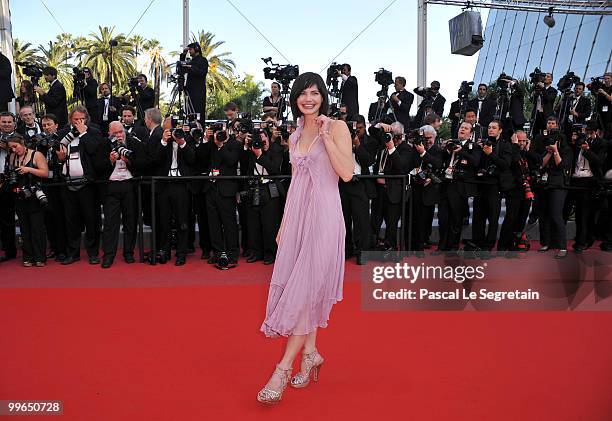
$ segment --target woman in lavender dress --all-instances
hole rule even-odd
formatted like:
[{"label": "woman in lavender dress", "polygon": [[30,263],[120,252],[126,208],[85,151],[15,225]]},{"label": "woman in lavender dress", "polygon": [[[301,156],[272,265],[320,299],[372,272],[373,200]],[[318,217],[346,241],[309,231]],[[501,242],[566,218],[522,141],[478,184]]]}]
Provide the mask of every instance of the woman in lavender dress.
[{"label": "woman in lavender dress", "polygon": [[[329,107],[327,90],[321,77],[314,73],[303,73],[295,80],[290,95],[290,100],[293,116],[298,118],[298,128],[289,139],[289,148],[292,167],[292,179],[288,194],[283,218],[277,239],[279,245],[269,292],[265,319],[260,329],[267,337],[288,337],[285,353],[265,387],[258,394],[257,399],[263,403],[275,403],[279,401],[288,382],[297,388],[308,386],[312,374],[314,382],[318,380],[318,371],[324,360],[316,349],[316,332],[319,327],[326,327],[332,305],[342,299],[342,285],[344,273],[344,249],[345,229],[338,187],[338,180],[351,181],[354,169],[351,141],[347,125],[342,121],[334,121],[325,116]],[[303,349],[300,372],[291,379],[293,359]]]}]

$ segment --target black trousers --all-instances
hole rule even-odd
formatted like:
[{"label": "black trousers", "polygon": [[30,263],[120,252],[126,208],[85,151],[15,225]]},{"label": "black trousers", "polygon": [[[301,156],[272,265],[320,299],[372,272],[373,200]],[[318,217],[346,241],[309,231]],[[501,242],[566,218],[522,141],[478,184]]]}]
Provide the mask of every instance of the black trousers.
[{"label": "black trousers", "polygon": [[207,194],[206,202],[207,206],[208,218],[211,241],[213,251],[218,254],[225,251],[230,259],[234,260],[238,260],[239,254],[238,227],[236,217],[236,200],[235,196],[227,197],[221,195],[218,190],[214,182]]},{"label": "black trousers", "polygon": [[444,182],[441,187],[441,196],[439,206],[438,216],[440,237],[438,250],[445,251],[458,250],[463,226],[463,220],[467,215],[466,209],[469,209],[468,196],[461,192],[466,190],[460,181],[454,181],[452,182]]},{"label": "black trousers", "polygon": [[[413,184],[411,198],[409,204],[412,208],[412,217],[411,226],[412,234],[411,243],[409,243],[409,236],[408,227],[405,228],[404,233],[406,246],[410,245],[412,250],[422,251],[424,248],[424,244],[431,234],[434,214],[435,209],[435,205],[425,205],[423,202],[424,186],[420,184]],[[405,213],[404,220],[408,221],[410,209],[407,205]]]},{"label": "black trousers", "polygon": [[248,227],[249,220],[247,216],[247,205],[245,201],[240,201],[236,206],[238,214],[238,221],[240,229],[239,236],[239,244],[242,249],[243,253],[253,251],[253,244],[249,236],[250,231]]},{"label": "black trousers", "polygon": [[158,249],[165,251],[170,256],[171,250],[170,235],[172,227],[173,217],[176,224],[177,234],[176,256],[186,256],[188,242],[189,196],[188,186],[183,182],[177,182],[159,183],[159,191],[156,195],[156,205],[159,215],[158,221],[159,223],[159,244]]},{"label": "black trousers", "polygon": [[524,192],[522,187],[507,191],[502,194],[505,199],[505,214],[500,233],[497,249],[501,251],[513,250],[516,236],[519,217],[519,212]]},{"label": "black trousers", "polygon": [[23,199],[18,198],[15,203],[21,231],[23,256],[23,261],[38,262],[42,262],[46,261],[46,233],[44,221],[44,211],[37,198]]},{"label": "black trousers", "polygon": [[62,199],[64,203],[65,216],[67,239],[67,256],[76,258],[80,256],[81,234],[84,226],[85,228],[85,247],[89,257],[98,257],[100,241],[100,228],[101,222],[100,205],[98,199],[98,191],[96,186],[92,184],[86,184],[77,191],[72,191],[65,187],[61,188]]},{"label": "black trousers", "polygon": [[16,247],[15,218],[15,194],[7,191],[0,193],[0,241],[2,244],[2,249],[7,257],[15,257],[17,252]]},{"label": "black trousers", "polygon": [[277,249],[276,238],[280,226],[281,214],[281,197],[271,198],[266,184],[263,184],[261,189],[259,206],[247,205],[246,209],[248,236],[254,256],[266,260],[275,258]]},{"label": "black trousers", "polygon": [[[401,216],[402,206],[401,202],[397,203],[393,203],[389,199],[385,185],[377,184],[377,199],[381,201],[378,202],[377,217],[381,216],[385,223],[386,228],[385,231],[385,243],[394,249],[397,249],[399,240],[398,227]],[[378,227],[380,227],[380,223],[378,223]]]},{"label": "black trousers", "polygon": [[542,246],[547,246],[554,249],[566,249],[567,245],[566,230],[566,225],[563,216],[563,210],[568,191],[564,189],[550,188],[552,189],[543,189],[541,195],[541,212],[539,221],[540,235],[540,242]]},{"label": "black trousers", "polygon": [[104,227],[102,235],[102,246],[105,259],[114,259],[117,250],[119,237],[120,225],[122,225],[124,234],[123,251],[124,256],[133,256],[136,241],[137,225],[137,210],[136,185],[130,181],[118,181],[107,184],[107,191],[103,206],[104,214]]},{"label": "black trousers", "polygon": [[205,254],[209,253],[212,249],[208,219],[208,215],[206,203],[206,194],[202,192],[193,195],[194,200],[195,214],[197,218],[197,222],[199,231],[199,245],[203,253]]},{"label": "black trousers", "polygon": [[350,182],[339,182],[339,189],[346,232],[345,241],[345,250],[349,254],[371,249],[370,240],[371,236],[370,231],[369,204],[369,199],[367,195],[365,182],[361,181],[354,181]]},{"label": "black trousers", "polygon": [[571,192],[575,200],[575,217],[576,229],[575,244],[578,246],[585,246],[595,240],[596,226],[596,214],[600,204],[595,201],[592,194],[596,187],[596,182],[589,178],[573,178],[572,185],[578,187]]},{"label": "black trousers", "polygon": [[525,229],[530,210],[533,204],[533,200],[525,200],[522,196],[519,205],[518,218],[517,216],[515,231],[517,235],[522,234],[523,230]]},{"label": "black trousers", "polygon": [[48,186],[42,185],[48,200],[48,205],[45,210],[45,224],[50,247],[53,252],[57,255],[66,255],[67,251],[67,246],[66,229],[64,204],[62,200],[61,187],[59,186]]},{"label": "black trousers", "polygon": [[498,222],[501,211],[501,197],[498,184],[478,184],[478,193],[474,200],[473,204],[472,241],[480,248],[486,250],[491,250],[495,247],[499,222]]}]

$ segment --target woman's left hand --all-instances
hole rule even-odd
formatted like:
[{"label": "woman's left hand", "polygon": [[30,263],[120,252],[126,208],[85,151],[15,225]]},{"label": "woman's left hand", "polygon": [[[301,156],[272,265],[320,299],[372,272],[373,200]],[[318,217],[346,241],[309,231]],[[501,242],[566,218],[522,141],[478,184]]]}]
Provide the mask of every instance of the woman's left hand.
[{"label": "woman's left hand", "polygon": [[23,175],[28,173],[30,172],[30,168],[31,167],[21,166],[17,168],[18,173]]},{"label": "woman's left hand", "polygon": [[330,141],[332,138],[331,133],[333,120],[328,117],[324,115],[319,115],[315,120],[317,123],[319,130],[319,136],[325,141]]}]

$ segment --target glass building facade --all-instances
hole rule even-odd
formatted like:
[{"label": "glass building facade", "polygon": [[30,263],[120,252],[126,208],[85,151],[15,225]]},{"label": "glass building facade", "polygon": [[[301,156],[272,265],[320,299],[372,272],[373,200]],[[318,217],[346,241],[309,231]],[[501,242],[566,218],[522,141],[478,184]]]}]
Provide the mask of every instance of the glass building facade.
[{"label": "glass building facade", "polygon": [[538,66],[542,72],[553,72],[554,83],[568,71],[572,71],[583,80],[589,82],[591,77],[602,76],[606,71],[610,71],[612,47],[612,16],[553,14],[556,23],[553,29],[544,24],[543,18],[547,13],[503,10],[490,10],[484,34],[484,44],[479,54],[474,76],[474,83],[491,83],[503,72],[519,80],[527,77]]}]

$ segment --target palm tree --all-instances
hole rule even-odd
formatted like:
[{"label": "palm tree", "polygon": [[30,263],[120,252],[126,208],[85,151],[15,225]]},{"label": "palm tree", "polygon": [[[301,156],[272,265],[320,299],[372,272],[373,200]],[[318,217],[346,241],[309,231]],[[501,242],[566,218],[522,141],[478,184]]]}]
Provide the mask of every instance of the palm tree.
[{"label": "palm tree", "polygon": [[148,55],[148,57],[145,65],[148,66],[148,72],[153,81],[156,101],[155,102],[156,106],[159,102],[161,84],[170,73],[170,68],[162,53],[163,48],[158,40],[153,39],[146,42],[144,46],[144,49]]},{"label": "palm tree", "polygon": [[50,41],[47,46],[39,45],[38,50],[40,52],[42,61],[44,62],[46,66],[54,67],[58,73],[58,79],[64,86],[67,92],[68,97],[72,96],[73,87],[72,72],[71,67],[66,60],[67,48],[59,43]]},{"label": "palm tree", "polygon": [[110,62],[111,56],[110,41],[113,40],[117,41],[117,45],[113,47],[113,55],[112,78],[114,85],[118,87],[126,85],[127,79],[135,73],[134,58],[134,52],[130,43],[128,42],[123,34],[114,35],[114,28],[104,27],[99,26],[99,33],[91,32],[89,37],[85,41],[78,51],[78,58],[81,59],[83,64],[91,69],[93,74],[97,76],[100,82],[111,80],[111,69]]},{"label": "palm tree", "polygon": [[134,53],[135,63],[136,70],[138,71],[138,55],[146,50],[146,45],[148,41],[140,35],[136,34],[129,38],[128,42],[132,45]]},{"label": "palm tree", "polygon": [[[31,47],[31,43],[22,44],[18,38],[13,38],[13,52],[14,62],[23,62],[35,64],[40,65],[40,58],[37,54],[37,50]],[[19,86],[22,80],[26,77],[23,73],[22,66],[15,66],[16,74],[16,86]]]},{"label": "palm tree", "polygon": [[64,59],[66,64],[68,64],[68,60],[74,57],[76,53],[76,46],[75,41],[72,35],[68,33],[63,33],[56,36],[56,43],[64,52]]}]

